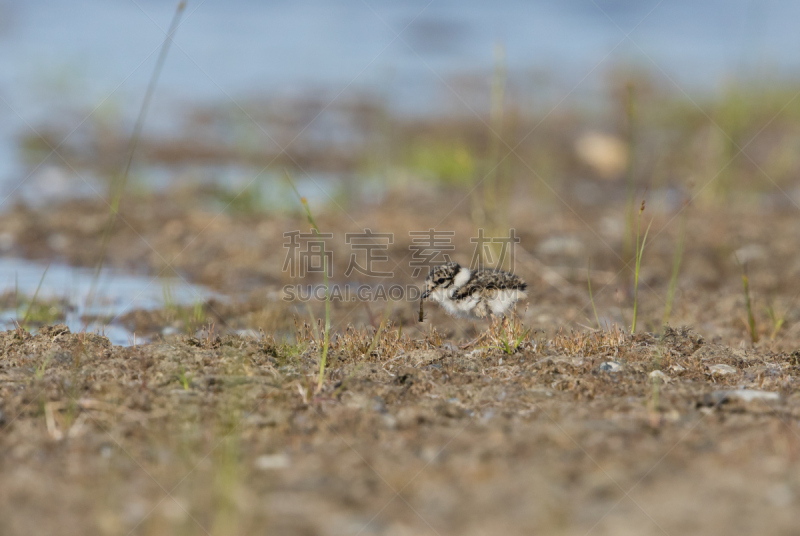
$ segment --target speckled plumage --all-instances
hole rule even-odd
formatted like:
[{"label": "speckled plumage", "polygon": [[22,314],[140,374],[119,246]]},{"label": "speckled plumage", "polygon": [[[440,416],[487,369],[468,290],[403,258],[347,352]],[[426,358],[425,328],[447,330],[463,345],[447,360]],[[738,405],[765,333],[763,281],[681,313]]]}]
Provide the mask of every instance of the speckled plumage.
[{"label": "speckled plumage", "polygon": [[502,317],[515,305],[517,301],[526,297],[527,284],[518,276],[501,270],[487,269],[472,271],[453,262],[449,262],[432,268],[426,278],[423,296],[437,302],[450,314],[457,317],[484,318],[490,315]]}]

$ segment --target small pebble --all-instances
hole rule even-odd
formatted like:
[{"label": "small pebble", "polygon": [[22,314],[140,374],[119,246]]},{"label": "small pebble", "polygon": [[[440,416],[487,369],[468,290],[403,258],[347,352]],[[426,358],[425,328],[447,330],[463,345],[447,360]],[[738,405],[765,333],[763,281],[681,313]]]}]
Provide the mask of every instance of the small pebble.
[{"label": "small pebble", "polygon": [[729,375],[737,373],[737,369],[729,365],[723,364],[717,364],[709,367],[709,372],[714,376],[722,376]]},{"label": "small pebble", "polygon": [[259,456],[255,461],[255,468],[262,470],[270,470],[288,468],[290,465],[289,457],[285,454],[279,453],[280,454],[266,455]]},{"label": "small pebble", "polygon": [[704,401],[705,405],[717,405],[732,401],[739,401],[747,403],[758,400],[767,401],[776,401],[780,400],[780,395],[776,392],[772,392],[749,389],[738,389],[734,390],[725,390],[717,391],[705,396]]},{"label": "small pebble", "polygon": [[397,418],[387,412],[386,414],[383,414],[382,419],[385,426],[389,429],[394,429],[398,426]]},{"label": "small pebble", "polygon": [[671,381],[671,378],[662,371],[660,370],[652,370],[654,371],[650,372],[649,377],[654,380],[657,379],[661,380],[662,382],[667,383]]},{"label": "small pebble", "polygon": [[602,363],[599,367],[599,370],[606,372],[616,372],[620,371],[622,367],[620,363],[611,361]]}]

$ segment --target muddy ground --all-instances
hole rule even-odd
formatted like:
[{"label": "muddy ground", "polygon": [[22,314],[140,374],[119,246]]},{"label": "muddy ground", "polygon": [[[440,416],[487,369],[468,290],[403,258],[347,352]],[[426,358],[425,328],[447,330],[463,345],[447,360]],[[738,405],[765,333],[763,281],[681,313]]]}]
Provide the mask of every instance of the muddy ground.
[{"label": "muddy ground", "polygon": [[459,351],[432,332],[417,340],[389,328],[365,349],[374,332],[351,333],[335,341],[322,391],[315,392],[319,344],[307,337],[296,346],[277,343],[270,337],[181,337],[140,347],[118,348],[98,335],[70,333],[61,325],[32,334],[11,330],[0,335],[0,392],[2,423],[0,438],[0,513],[4,534],[704,534],[795,534],[800,481],[798,469],[800,400],[796,394],[798,354],[721,346],[689,330],[670,330],[662,337],[614,332],[532,338],[511,355],[495,348]]},{"label": "muddy ground", "polygon": [[[167,326],[190,334],[210,319],[223,331],[262,330],[280,337],[293,335],[295,318],[309,319],[309,307],[317,319],[323,314],[321,301],[286,301],[285,284],[322,284],[320,272],[294,278],[284,268],[289,252],[283,232],[310,229],[298,202],[287,211],[266,211],[255,214],[224,210],[205,189],[179,188],[160,193],[130,194],[123,202],[106,250],[103,245],[109,218],[108,202],[101,198],[74,200],[38,208],[18,205],[0,215],[0,245],[4,254],[92,268],[102,259],[105,267],[155,276],[171,275],[190,283],[203,284],[231,299],[202,302],[201,322],[188,322],[194,307],[183,310],[165,304],[164,312],[136,312],[116,320],[151,341]],[[642,232],[652,222],[639,274],[639,325],[650,332],[661,331],[677,250],[682,250],[669,322],[673,325],[691,325],[710,338],[735,346],[751,342],[741,275],[747,274],[758,339],[788,350],[800,343],[800,264],[795,253],[800,233],[795,207],[782,195],[783,204],[734,198],[725,204],[705,201],[696,192],[691,205],[672,191],[641,192],[648,202],[642,217]],[[529,300],[518,309],[527,326],[552,334],[561,329],[597,328],[592,299],[602,327],[632,324],[635,262],[629,225],[635,225],[635,214],[617,189],[607,194],[617,200],[587,206],[564,194],[536,197],[535,185],[522,185],[506,216],[521,240],[515,249],[514,270],[530,283]],[[325,247],[332,252],[332,285],[421,286],[427,267],[413,278],[411,231],[433,229],[454,232],[452,259],[469,265],[474,252],[475,225],[468,193],[436,186],[429,199],[421,183],[414,183],[373,204],[315,204],[319,226],[334,236]],[[350,324],[377,327],[383,315],[410,330],[417,331],[417,303],[404,300],[333,301],[332,318],[335,329],[343,330]],[[374,264],[375,270],[391,272],[392,277],[364,277],[355,272],[344,277],[352,254],[364,265],[364,254],[345,244],[345,235],[367,229],[395,236],[384,252],[388,260]],[[428,320],[452,338],[474,337],[484,326],[450,319],[435,307],[427,308]],[[443,212],[436,207],[445,198],[452,198],[453,210]],[[587,281],[590,277],[594,295],[590,297]]]},{"label": "muddy ground", "polygon": [[[282,285],[295,282],[284,273],[283,231],[309,228],[300,210],[254,214],[221,210],[201,191],[131,194],[124,202],[106,254],[106,266],[152,275],[169,274],[211,287],[226,298],[152,311],[135,311],[118,320],[150,344],[118,348],[99,335],[44,325],[35,336],[20,328],[0,335],[0,517],[4,534],[532,534],[709,534],[795,533],[800,495],[800,406],[796,386],[800,340],[796,247],[800,228],[793,208],[747,202],[670,204],[662,192],[649,192],[644,222],[654,219],[641,265],[637,334],[630,336],[634,289],[631,257],[626,257],[625,203],[585,205],[566,197],[580,211],[563,210],[557,196],[535,201],[530,191],[511,204],[509,218],[520,231],[515,271],[530,283],[530,298],[518,308],[520,345],[508,349],[496,335],[462,351],[459,345],[488,329],[486,324],[449,319],[430,303],[420,324],[416,301],[332,303],[332,347],[322,388],[317,390],[322,304],[283,301]],[[37,208],[20,205],[0,215],[4,254],[92,267],[100,256],[109,206],[101,199],[83,199]],[[389,259],[399,266],[408,254],[408,229],[440,226],[456,231],[454,259],[468,264],[473,220],[468,201],[443,219],[413,185],[379,204],[321,208],[315,219],[334,234],[333,251],[343,251],[343,235],[366,227],[396,233]],[[693,328],[663,331],[662,323],[682,220],[687,231],[669,324]],[[743,265],[747,274],[757,343],[753,344],[742,283]],[[419,286],[405,265],[390,281]],[[343,274],[350,256],[335,253],[333,272]],[[604,329],[598,331],[586,276],[592,280],[594,304]],[[306,281],[321,284],[320,274],[309,274]]]},{"label": "muddy ground", "polygon": [[[508,114],[508,147],[494,145],[484,117],[450,122],[435,118],[405,125],[372,114],[360,121],[355,147],[273,153],[265,148],[251,153],[213,141],[144,139],[135,174],[123,192],[116,192],[120,155],[127,155],[127,130],[95,133],[89,144],[76,141],[53,153],[64,132],[27,141],[32,161],[75,181],[48,198],[49,184],[0,212],[1,255],[140,274],[155,278],[168,275],[211,288],[217,297],[185,305],[165,302],[163,307],[104,319],[135,332],[141,344],[114,346],[100,334],[67,332],[58,300],[41,304],[27,326],[0,335],[0,534],[214,534],[381,535],[424,534],[796,534],[800,499],[800,400],[797,389],[800,318],[797,123],[796,100],[732,96],[730,101],[689,113],[641,101],[642,123],[632,131],[623,98],[600,126],[574,112],[529,118]],[[277,168],[286,164],[297,179],[322,231],[332,233],[332,285],[421,285],[425,272],[413,275],[410,231],[453,231],[452,259],[469,265],[478,228],[502,237],[513,227],[519,239],[512,268],[529,283],[529,298],[518,307],[511,345],[498,326],[449,318],[430,303],[420,324],[416,300],[332,302],[332,337],[327,369],[318,389],[323,303],[284,300],[286,284],[321,285],[321,274],[291,275],[286,269],[286,232],[310,230],[305,214]],[[367,229],[394,235],[379,277],[345,276],[353,252],[344,236]],[[246,186],[202,181],[181,166],[201,162],[217,175],[232,163],[256,165]],[[652,222],[638,277],[637,328],[631,336],[635,300],[635,228],[642,198],[641,232]],[[613,159],[578,158],[599,128]],[[33,298],[5,292],[3,305],[23,312]],[[100,179],[88,196],[74,196],[87,169]],[[156,169],[170,184],[138,182]],[[489,336],[463,350],[462,343],[487,332]],[[260,198],[253,183],[278,199]]]}]

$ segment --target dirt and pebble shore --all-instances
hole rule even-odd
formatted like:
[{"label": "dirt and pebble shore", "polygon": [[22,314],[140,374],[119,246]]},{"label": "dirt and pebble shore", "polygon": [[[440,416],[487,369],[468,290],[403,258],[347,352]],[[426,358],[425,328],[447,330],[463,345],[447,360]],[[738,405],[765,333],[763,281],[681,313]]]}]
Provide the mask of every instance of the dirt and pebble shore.
[{"label": "dirt and pebble shore", "polygon": [[[616,135],[593,134],[577,115],[566,115],[535,133],[520,122],[514,135],[528,141],[495,174],[487,173],[504,153],[493,154],[483,121],[437,123],[437,119],[363,138],[358,155],[286,153],[278,163],[311,169],[313,176],[294,168],[322,232],[331,232],[332,285],[420,285],[425,272],[413,276],[411,231],[452,231],[452,259],[469,265],[478,229],[517,233],[513,270],[529,283],[529,299],[518,308],[517,343],[499,339],[496,325],[478,346],[459,348],[488,326],[449,318],[431,303],[421,324],[410,300],[332,302],[332,347],[321,389],[317,389],[323,303],[284,301],[286,284],[320,285],[321,273],[291,274],[287,268],[287,232],[310,230],[306,216],[292,193],[279,199],[281,172],[247,174],[248,188],[233,187],[223,179],[203,183],[190,173],[169,167],[170,184],[151,188],[133,178],[121,198],[113,194],[123,136],[67,153],[67,164],[94,169],[100,188],[87,197],[46,197],[44,189],[0,213],[0,254],[85,268],[103,267],[153,278],[169,276],[216,291],[214,298],[178,303],[164,287],[164,306],[108,317],[149,343],[115,347],[101,333],[72,333],[62,324],[66,305],[55,299],[31,308],[30,325],[0,334],[0,534],[294,534],[303,535],[374,534],[795,534],[800,496],[800,402],[796,387],[800,342],[798,227],[794,189],[797,161],[790,147],[796,120],[777,120],[769,101],[761,112],[730,109],[736,140],[760,138],[754,158],[738,159],[703,114],[678,126],[674,108],[641,105],[666,123],[639,129],[641,139],[622,141],[623,115],[603,128]],[[393,235],[376,270],[391,272],[387,277],[353,275],[347,234],[368,230]],[[197,162],[212,146],[143,140],[145,166]],[[274,160],[271,153],[243,155],[225,147],[208,161],[211,176],[233,161],[260,165]],[[579,154],[593,139],[617,148],[607,174]],[[651,223],[635,291],[635,229]],[[2,303],[22,314],[34,299],[6,289]],[[637,334],[630,335],[635,294],[638,298]],[[636,148],[636,166],[628,167],[628,151]],[[637,223],[638,195],[647,201]],[[727,127],[725,106],[715,119]]]},{"label": "dirt and pebble shore", "polygon": [[434,332],[415,340],[390,328],[378,335],[353,331],[334,342],[322,391],[315,391],[319,346],[307,332],[298,345],[279,344],[270,337],[220,337],[213,333],[127,348],[112,346],[105,338],[52,326],[34,335],[19,330],[0,333],[0,513],[4,534],[227,534],[250,533],[311,534],[581,534],[794,533],[800,481],[797,465],[800,444],[797,354],[719,345],[687,329],[669,331],[661,337],[613,332],[533,338],[511,355],[497,349],[457,350]]}]

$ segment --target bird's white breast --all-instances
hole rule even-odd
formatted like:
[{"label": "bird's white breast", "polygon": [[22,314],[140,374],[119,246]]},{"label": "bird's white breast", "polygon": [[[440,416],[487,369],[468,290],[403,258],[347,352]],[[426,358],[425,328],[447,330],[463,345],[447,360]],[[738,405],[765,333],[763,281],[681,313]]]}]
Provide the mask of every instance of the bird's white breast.
[{"label": "bird's white breast", "polygon": [[509,309],[513,307],[516,302],[526,297],[527,296],[525,292],[514,289],[512,290],[500,290],[492,297],[488,301],[489,306],[492,311],[492,313],[498,316],[504,315]]},{"label": "bird's white breast", "polygon": [[460,317],[471,316],[473,310],[479,299],[478,297],[473,295],[457,301],[453,300],[452,296],[458,288],[454,285],[446,289],[437,289],[432,292],[429,299],[439,303],[445,310],[449,314],[453,316]]}]

